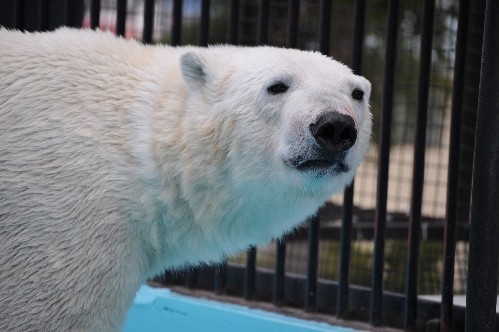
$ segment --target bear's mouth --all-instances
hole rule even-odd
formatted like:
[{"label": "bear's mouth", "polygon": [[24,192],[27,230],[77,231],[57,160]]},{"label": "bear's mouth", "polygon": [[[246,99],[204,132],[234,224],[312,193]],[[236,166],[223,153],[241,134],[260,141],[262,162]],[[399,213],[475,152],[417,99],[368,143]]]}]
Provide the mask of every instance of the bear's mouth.
[{"label": "bear's mouth", "polygon": [[336,158],[334,159],[318,159],[300,160],[290,161],[288,164],[299,171],[304,172],[323,172],[339,174],[340,173],[345,173],[350,170],[350,166],[344,162],[344,158]]}]

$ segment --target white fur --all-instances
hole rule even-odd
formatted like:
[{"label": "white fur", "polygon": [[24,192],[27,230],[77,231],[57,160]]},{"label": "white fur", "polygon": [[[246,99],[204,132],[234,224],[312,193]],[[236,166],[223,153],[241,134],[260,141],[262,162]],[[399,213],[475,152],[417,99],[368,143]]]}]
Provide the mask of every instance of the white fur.
[{"label": "white fur", "polygon": [[[114,37],[110,33],[62,29],[52,33],[27,34],[0,29],[0,331],[118,331],[139,285],[166,268],[219,260],[250,245],[268,241],[290,230],[316,211],[330,195],[343,189],[350,181],[367,148],[372,121],[367,104],[371,86],[364,78],[353,75],[346,66],[317,53],[266,47],[246,48],[220,46],[208,48],[148,46]],[[350,114],[357,124],[358,140],[345,159],[351,171],[339,174],[296,171],[282,160],[292,155],[309,153],[313,143],[307,133],[308,126],[324,108]],[[270,95],[266,88],[276,80],[285,81],[291,88],[284,94]],[[356,87],[365,90],[365,101],[351,99],[351,90]]]}]

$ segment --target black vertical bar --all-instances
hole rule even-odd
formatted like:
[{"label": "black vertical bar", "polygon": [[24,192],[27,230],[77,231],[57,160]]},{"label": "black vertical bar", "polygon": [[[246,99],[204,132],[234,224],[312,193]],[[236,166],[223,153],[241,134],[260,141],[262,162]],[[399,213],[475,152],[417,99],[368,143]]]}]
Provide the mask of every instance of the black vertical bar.
[{"label": "black vertical bar", "polygon": [[[313,311],[316,307],[316,300],[318,264],[319,256],[318,250],[319,246],[319,230],[320,224],[319,213],[318,213],[309,219],[308,236],[308,248],[307,271],[306,285],[305,308],[308,311]],[[329,55],[330,23],[331,17],[331,9],[332,1],[328,0],[322,0],[320,4],[319,41],[319,51],[325,55]]]},{"label": "black vertical bar", "polygon": [[127,0],[118,0],[117,3],[117,17],[116,30],[116,34],[119,36],[124,36],[125,34],[126,24],[127,4]]},{"label": "black vertical bar", "polygon": [[[339,277],[338,284],[337,313],[337,317],[346,317],[348,310],[349,282],[351,242],[351,235],[353,208],[354,190],[354,180],[345,190],[344,195],[342,217],[342,224],[340,242],[340,250]],[[354,20],[352,59],[352,70],[357,75],[361,75],[362,71],[362,60],[364,36],[365,16],[365,0],[356,0],[354,4]]]},{"label": "black vertical bar", "polygon": [[155,0],[145,0],[144,5],[144,17],[143,38],[143,42],[147,44],[148,44],[152,43],[152,39],[154,22],[154,20]]},{"label": "black vertical bar", "polygon": [[66,26],[70,26],[72,22],[71,21],[72,12],[73,8],[72,9],[73,0],[63,0],[62,4],[63,18],[63,25]]},{"label": "black vertical bar", "polygon": [[299,15],[300,5],[300,0],[289,0],[288,25],[288,32],[287,47],[292,48],[297,48],[298,32]]},{"label": "black vertical bar", "polygon": [[171,45],[176,46],[180,45],[181,38],[181,34],[182,12],[182,0],[173,0],[173,18],[172,22],[171,41]]},{"label": "black vertical bar", "polygon": [[382,108],[380,119],[380,139],[379,137],[377,188],[375,217],[374,222],[374,247],[372,281],[372,289],[370,306],[370,323],[377,326],[381,324],[383,308],[383,285],[384,263],[385,231],[387,212],[387,202],[390,154],[391,128],[392,119],[395,76],[399,7],[399,0],[390,0],[388,5],[387,26],[386,32],[387,38],[385,57]]},{"label": "black vertical bar", "polygon": [[274,275],[273,284],[273,301],[274,305],[279,306],[282,304],[284,295],[285,275],[285,266],[286,246],[284,238],[276,241],[276,259]]},{"label": "black vertical bar", "polygon": [[186,273],[185,282],[186,287],[191,288],[191,289],[195,287],[197,276],[197,272],[194,268],[190,268]]},{"label": "black vertical bar", "polygon": [[258,44],[263,45],[267,44],[268,40],[268,34],[269,12],[269,0],[259,0],[258,23],[257,36],[257,40]]},{"label": "black vertical bar", "polygon": [[453,310],[454,274],[457,212],[459,176],[460,146],[461,123],[464,86],[465,60],[466,56],[469,6],[469,0],[460,0],[459,4],[458,25],[456,43],[452,100],[451,117],[448,178],[447,185],[446,220],[444,234],[444,257],[441,295],[442,297],[440,318],[440,332],[452,332]]},{"label": "black vertical bar", "polygon": [[215,267],[214,283],[214,292],[219,295],[224,293],[225,285],[225,274],[226,262],[224,262]]},{"label": "black vertical bar", "polygon": [[48,8],[48,1],[46,0],[38,0],[38,31],[43,31],[47,30],[48,26],[49,19],[48,17],[49,13]]},{"label": "black vertical bar", "polygon": [[238,34],[239,12],[239,0],[230,0],[229,11],[230,11],[229,18],[228,40],[229,45],[230,44],[237,45],[238,43]]},{"label": "black vertical bar", "polygon": [[101,0],[92,0],[90,6],[90,15],[91,29],[97,29],[99,28],[100,20],[100,16]]},{"label": "black vertical bar", "polygon": [[173,274],[170,270],[165,270],[163,274],[159,277],[161,280],[162,281],[169,284],[172,284],[175,278]]},{"label": "black vertical bar", "polygon": [[320,16],[319,21],[320,19],[319,44],[319,51],[325,55],[329,55],[330,33],[331,20],[331,16],[332,0],[322,0],[320,3]]},{"label": "black vertical bar", "polygon": [[406,277],[404,323],[405,330],[411,331],[415,330],[415,324],[417,312],[417,288],[421,219],[421,213],[424,179],[426,133],[431,63],[434,8],[435,0],[425,0],[423,3],[422,14],[423,12],[422,25],[420,59],[417,106],[417,112],[412,186],[411,205],[409,219],[408,250]]},{"label": "black vertical bar", "polygon": [[307,249],[308,253],[307,262],[306,290],[305,303],[305,310],[310,311],[315,310],[316,306],[316,302],[318,262],[319,254],[318,256],[319,226],[319,222],[320,222],[318,213],[310,218],[308,222],[308,242]]},{"label": "black vertical bar", "polygon": [[19,30],[23,30],[24,26],[24,0],[15,0],[14,2],[13,11],[14,25],[13,23],[14,28]]},{"label": "black vertical bar", "polygon": [[210,0],[202,0],[201,5],[200,27],[199,30],[199,45],[202,46],[208,46],[209,32],[210,8]]},{"label": "black vertical bar", "polygon": [[[285,273],[286,244],[285,238],[283,238],[276,241],[276,264],[274,276],[274,293],[273,300],[274,304],[278,306],[281,305],[284,297]],[[287,24],[288,33],[287,45],[290,49],[296,47],[297,43],[298,20],[299,14],[299,8],[300,0],[289,0],[288,25]]]},{"label": "black vertical bar", "polygon": [[349,292],[349,277],[350,267],[351,245],[352,220],[353,210],[354,181],[344,190],[344,198],[342,214],[342,225],[340,233],[340,255],[339,270],[338,291],[336,305],[336,313],[339,318],[346,318],[348,314]]},{"label": "black vertical bar", "polygon": [[247,260],[245,272],[244,283],[244,298],[247,300],[252,300],[254,293],[255,280],[256,264],[256,246],[251,246],[247,251]]},{"label": "black vertical bar", "polygon": [[352,69],[355,75],[362,75],[362,61],[364,37],[365,15],[365,0],[356,0],[354,3],[354,23],[352,51]]},{"label": "black vertical bar", "polygon": [[499,111],[499,94],[497,90],[499,83],[499,2],[495,0],[487,0],[485,12],[484,33],[482,52],[482,63],[479,94],[475,147],[470,228],[466,309],[466,332],[477,331],[483,332],[496,331],[496,309],[499,245]]}]

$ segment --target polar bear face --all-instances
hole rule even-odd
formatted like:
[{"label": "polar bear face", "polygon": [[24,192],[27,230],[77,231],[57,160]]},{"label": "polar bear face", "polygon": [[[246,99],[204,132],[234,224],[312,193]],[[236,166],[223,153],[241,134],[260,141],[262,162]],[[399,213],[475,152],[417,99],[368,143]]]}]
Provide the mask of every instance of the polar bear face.
[{"label": "polar bear face", "polygon": [[[196,206],[200,220],[221,206],[213,203],[213,191],[210,199],[203,198],[202,188],[216,188],[217,199],[223,201],[224,210],[238,211],[227,219],[250,219],[253,227],[260,220],[271,236],[277,236],[310,215],[334,193],[342,190],[350,182],[368,147],[371,131],[371,115],[368,104],[372,85],[364,78],[353,74],[348,67],[319,53],[266,47],[247,48],[229,47],[217,47],[209,49],[197,49],[186,52],[181,59],[182,74],[187,85],[187,108],[190,129],[182,129],[187,133],[203,132],[208,133],[196,139],[196,153],[191,150],[188,162],[203,166],[201,172],[192,171],[184,183],[185,190],[192,191],[186,196],[199,198],[190,205]],[[277,219],[275,229],[264,221]],[[213,219],[224,219],[213,214]]]},{"label": "polar bear face", "polygon": [[[330,186],[332,181],[340,189],[350,182],[367,148],[371,132],[371,115],[368,104],[371,88],[369,81],[360,76],[354,75],[348,67],[318,53],[267,47],[245,49],[227,47],[216,50],[222,54],[208,51],[187,52],[182,59],[182,70],[192,94],[200,94],[201,98],[195,97],[196,101],[206,104],[195,109],[210,109],[223,119],[240,123],[235,144],[229,151],[245,162],[237,161],[238,165],[251,165],[260,171],[265,164],[272,168],[267,174],[271,176],[280,175],[292,181],[298,181],[303,188],[319,184]],[[222,52],[230,50],[231,58],[226,58]],[[237,174],[243,176],[247,170]]]}]

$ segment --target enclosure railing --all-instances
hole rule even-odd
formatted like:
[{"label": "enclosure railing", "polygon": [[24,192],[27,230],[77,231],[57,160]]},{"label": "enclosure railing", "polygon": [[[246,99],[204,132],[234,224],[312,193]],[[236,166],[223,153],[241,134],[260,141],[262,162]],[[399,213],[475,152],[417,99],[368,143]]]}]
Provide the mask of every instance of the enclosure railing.
[{"label": "enclosure railing", "polygon": [[496,313],[499,241],[499,95],[497,91],[499,84],[499,2],[492,0],[487,0],[485,15],[480,86],[476,134],[474,168],[470,230],[470,246],[468,270],[468,279],[466,309],[466,331],[496,331],[495,321]]},{"label": "enclosure railing", "polygon": [[[372,325],[394,325],[411,331],[423,329],[445,331],[460,330],[465,317],[467,331],[495,331],[497,317],[496,310],[499,239],[499,32],[499,1],[486,0],[483,49],[475,149],[470,228],[468,277],[466,314],[453,304],[454,270],[456,242],[457,197],[459,174],[460,142],[470,0],[460,0],[452,93],[450,145],[445,226],[441,302],[437,304],[418,298],[417,286],[423,186],[430,69],[432,65],[432,43],[435,0],[421,0],[422,25],[417,103],[417,122],[415,136],[413,177],[408,239],[409,245],[405,295],[383,291],[384,258],[391,131],[393,111],[398,24],[400,19],[400,0],[390,0],[387,7],[386,40],[382,105],[380,119],[376,205],[374,217],[374,250],[371,288],[349,284],[354,182],[344,191],[338,283],[318,279],[319,235],[319,213],[308,220],[308,253],[306,275],[285,274],[286,239],[276,240],[276,261],[274,270],[257,269],[256,264],[257,247],[248,248],[245,268],[224,263],[217,266],[190,270],[182,277],[167,277],[167,281],[184,281],[186,286],[212,289],[217,293],[238,294],[249,300],[255,299],[270,301],[279,306],[283,304],[301,306],[307,311],[317,310],[330,312],[335,308],[337,317],[369,320]],[[362,74],[366,0],[355,0],[353,18],[352,69],[357,74]],[[331,0],[320,0],[319,51],[328,55],[330,47]],[[296,48],[300,15],[300,0],[288,0],[287,47]],[[241,0],[229,0],[227,42],[238,45]],[[258,0],[258,44],[265,44],[269,41],[270,0]],[[172,0],[172,21],[170,41],[171,45],[181,45],[182,39],[183,0]],[[199,44],[206,47],[210,39],[210,0],[200,0]],[[155,0],[143,0],[144,7],[143,43],[153,43]],[[11,0],[12,27],[23,29],[26,23],[25,13],[27,4],[22,0]],[[127,12],[127,0],[116,0],[116,34],[125,36]],[[46,30],[49,26],[47,0],[38,0],[36,30]],[[76,1],[61,0],[59,8],[63,14],[63,25],[75,25],[72,15]],[[90,0],[90,28],[99,28],[101,0]],[[370,307],[368,315],[354,315],[360,306]],[[391,318],[403,314],[403,321],[395,322]]]}]

